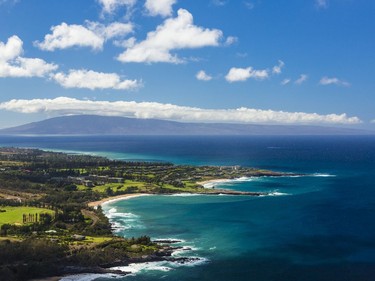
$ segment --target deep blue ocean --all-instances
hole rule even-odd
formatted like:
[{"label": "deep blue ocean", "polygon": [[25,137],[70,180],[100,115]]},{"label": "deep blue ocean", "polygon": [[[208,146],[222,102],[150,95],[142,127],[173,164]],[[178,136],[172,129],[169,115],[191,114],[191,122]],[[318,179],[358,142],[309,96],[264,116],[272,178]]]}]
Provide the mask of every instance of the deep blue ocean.
[{"label": "deep blue ocean", "polygon": [[[176,252],[175,256],[197,257],[194,261],[184,265],[173,263],[153,263],[130,266],[122,269],[135,273],[116,280],[200,280],[215,281],[219,280],[290,281],[318,280],[345,281],[375,280],[375,136],[350,136],[320,137],[316,136],[258,137],[105,137],[101,136],[91,137],[84,136],[70,137],[8,137],[0,136],[0,145],[24,147],[34,147],[52,150],[96,154],[115,159],[157,161],[166,161],[178,164],[203,165],[239,165],[306,174],[306,176],[277,178],[267,177],[245,179],[223,183],[217,186],[239,190],[272,192],[273,196],[257,197],[233,196],[147,196],[109,203],[103,206],[117,233],[127,237],[148,235],[155,239],[178,239],[183,250]],[[74,276],[74,280],[114,280],[109,276]]]}]

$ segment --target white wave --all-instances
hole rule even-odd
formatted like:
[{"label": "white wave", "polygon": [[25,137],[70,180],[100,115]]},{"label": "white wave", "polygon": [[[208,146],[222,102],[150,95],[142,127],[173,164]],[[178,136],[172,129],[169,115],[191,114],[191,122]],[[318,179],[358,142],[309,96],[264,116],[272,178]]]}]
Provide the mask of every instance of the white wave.
[{"label": "white wave", "polygon": [[116,208],[112,208],[108,210],[105,210],[105,214],[109,220],[112,226],[113,230],[117,233],[125,230],[132,229],[144,229],[145,227],[141,222],[139,218],[139,216],[129,212],[119,212]]},{"label": "white wave", "polygon": [[197,196],[201,196],[201,194],[193,193],[177,193],[175,194],[170,195],[168,196],[181,197],[186,197]]},{"label": "white wave", "polygon": [[275,191],[277,192],[272,192],[264,196],[286,196],[291,194],[279,192]]},{"label": "white wave", "polygon": [[256,178],[258,177],[239,177],[241,178],[236,178],[231,180],[231,181],[238,182],[238,181],[241,182],[253,181],[259,178],[260,177]]},{"label": "white wave", "polygon": [[[315,173],[313,174],[309,174],[293,175],[283,175],[280,177],[285,178],[292,178],[309,177],[336,177],[336,175],[321,173]],[[271,178],[278,178],[281,176],[268,176]]]},{"label": "white wave", "polygon": [[183,262],[175,261],[164,261],[156,262],[134,263],[130,264],[126,266],[111,267],[112,270],[121,270],[119,271],[130,273],[134,275],[141,273],[145,273],[149,271],[157,271],[166,272],[177,269],[176,268],[185,266],[187,267],[191,267],[207,263],[209,260],[204,258],[198,257],[186,257],[193,259],[190,261],[181,261]]},{"label": "white wave", "polygon": [[157,237],[159,238],[153,238],[152,240],[157,242],[158,241],[179,241],[174,243],[172,244],[177,244],[186,243],[186,240],[185,240],[178,238],[163,238]]},{"label": "white wave", "polygon": [[60,281],[91,281],[95,280],[99,278],[121,278],[125,276],[121,275],[111,274],[107,273],[109,274],[79,274],[67,276],[60,279]]},{"label": "white wave", "polygon": [[321,173],[315,173],[311,176],[318,177],[336,177],[336,175]]},{"label": "white wave", "polygon": [[193,259],[195,259],[186,263],[185,262],[183,263],[173,262],[174,266],[178,267],[182,266],[193,267],[205,264],[209,262],[209,259],[204,258],[200,257],[189,256],[189,258]]},{"label": "white wave", "polygon": [[200,249],[198,248],[193,246],[185,245],[187,246],[182,246],[182,248],[175,250],[172,254],[172,256],[177,257],[185,257],[187,253],[197,251]]},{"label": "white wave", "polygon": [[123,272],[129,272],[133,274],[139,273],[147,271],[165,271],[163,272],[169,271],[174,269],[170,266],[166,266],[170,263],[168,262],[163,261],[161,262],[154,262],[138,263],[134,263],[127,265],[129,266],[123,266],[113,267],[110,269],[115,270],[119,270]]},{"label": "white wave", "polygon": [[109,219],[118,218],[122,218],[131,219],[138,218],[140,217],[132,213],[118,212],[117,211],[115,208],[113,208],[109,211],[114,210],[116,211],[109,212],[107,213],[106,211],[106,215]]},{"label": "white wave", "polygon": [[248,182],[258,180],[260,180],[260,177],[239,177],[241,178],[227,179],[220,179],[209,181],[202,186],[205,188],[213,188],[217,186],[224,185],[228,185],[233,183],[244,182]]},{"label": "white wave", "polygon": [[117,209],[116,208],[112,208],[107,211],[109,213],[116,213],[117,211]]}]

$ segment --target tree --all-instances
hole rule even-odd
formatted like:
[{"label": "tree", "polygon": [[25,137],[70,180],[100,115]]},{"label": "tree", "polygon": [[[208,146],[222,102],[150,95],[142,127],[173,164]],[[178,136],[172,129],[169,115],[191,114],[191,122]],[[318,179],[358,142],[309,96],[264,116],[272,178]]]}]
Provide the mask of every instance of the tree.
[{"label": "tree", "polygon": [[106,193],[108,196],[113,196],[114,193],[113,192],[112,188],[108,187],[107,186]]}]

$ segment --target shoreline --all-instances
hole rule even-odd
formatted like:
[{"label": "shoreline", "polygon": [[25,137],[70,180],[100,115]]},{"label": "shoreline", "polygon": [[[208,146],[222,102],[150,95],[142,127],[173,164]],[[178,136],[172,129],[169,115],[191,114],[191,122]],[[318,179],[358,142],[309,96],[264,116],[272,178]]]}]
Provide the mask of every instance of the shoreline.
[{"label": "shoreline", "polygon": [[122,200],[125,200],[137,197],[154,195],[153,194],[147,193],[134,193],[130,194],[125,194],[109,197],[101,199],[101,200],[90,202],[87,205],[90,207],[94,207],[94,208],[102,205],[105,204]]},{"label": "shoreline", "polygon": [[235,179],[213,179],[204,181],[198,182],[195,183],[202,186],[205,188],[211,188],[216,184],[230,182],[234,180]]},{"label": "shoreline", "polygon": [[241,178],[237,178],[235,179],[215,179],[198,182],[196,184],[203,186],[204,192],[195,192],[193,193],[189,192],[183,193],[185,192],[179,193],[136,193],[124,194],[115,196],[107,197],[97,201],[89,202],[87,205],[90,207],[96,208],[99,206],[113,202],[130,199],[138,197],[148,196],[155,195],[166,195],[164,196],[179,194],[205,195],[218,195],[222,194],[233,195],[247,195],[252,196],[265,195],[269,193],[263,192],[250,192],[234,190],[218,188],[215,189],[215,184],[237,181]]}]

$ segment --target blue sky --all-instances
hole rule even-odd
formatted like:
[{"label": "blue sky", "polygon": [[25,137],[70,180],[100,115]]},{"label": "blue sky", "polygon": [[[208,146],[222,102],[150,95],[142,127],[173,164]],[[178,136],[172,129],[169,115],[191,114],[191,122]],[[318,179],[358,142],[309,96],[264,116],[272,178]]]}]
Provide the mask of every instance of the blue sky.
[{"label": "blue sky", "polygon": [[375,2],[370,0],[307,0],[303,1],[247,0],[81,0],[0,0],[0,128],[67,114],[94,114],[200,122],[215,122],[344,126],[359,128],[375,129],[375,82],[373,70],[375,65]]}]

